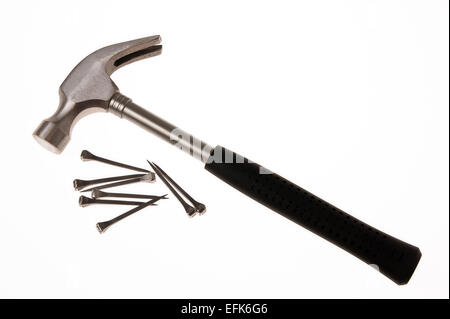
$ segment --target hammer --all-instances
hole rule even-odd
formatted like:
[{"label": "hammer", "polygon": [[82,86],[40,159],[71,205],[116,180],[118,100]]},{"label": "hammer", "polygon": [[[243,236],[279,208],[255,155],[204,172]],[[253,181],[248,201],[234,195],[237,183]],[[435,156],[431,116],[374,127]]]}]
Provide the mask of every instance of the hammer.
[{"label": "hammer", "polygon": [[60,154],[69,142],[72,129],[75,123],[84,116],[96,112],[109,112],[132,122],[183,150],[205,164],[205,169],[246,195],[278,213],[340,247],[379,271],[399,285],[407,284],[418,264],[421,257],[421,251],[416,247],[386,234],[366,224],[326,202],[284,178],[242,156],[220,146],[213,147],[189,134],[132,102],[131,99],[121,94],[115,83],[111,80],[110,75],[119,68],[133,62],[160,54],[162,49],[160,36],[156,35],[105,47],[94,52],[81,61],[71,72],[59,88],[60,104],[54,115],[42,122],[32,135],[44,148]]}]

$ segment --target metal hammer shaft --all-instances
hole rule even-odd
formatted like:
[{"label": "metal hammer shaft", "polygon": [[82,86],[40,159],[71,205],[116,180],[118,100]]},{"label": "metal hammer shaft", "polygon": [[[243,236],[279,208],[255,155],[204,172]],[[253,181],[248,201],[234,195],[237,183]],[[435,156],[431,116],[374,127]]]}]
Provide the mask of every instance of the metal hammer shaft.
[{"label": "metal hammer shaft", "polygon": [[207,161],[213,148],[202,140],[198,139],[145,109],[132,102],[132,100],[120,93],[116,93],[110,101],[108,111],[122,118],[124,118],[130,121],[144,129],[156,135],[167,142],[178,147],[192,156],[200,160],[204,163]]}]

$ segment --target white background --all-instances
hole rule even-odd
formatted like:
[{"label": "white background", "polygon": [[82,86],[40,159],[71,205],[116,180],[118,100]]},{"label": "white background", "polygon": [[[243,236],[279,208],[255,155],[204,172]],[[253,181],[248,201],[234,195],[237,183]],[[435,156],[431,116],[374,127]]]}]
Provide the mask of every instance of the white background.
[{"label": "white background", "polygon": [[[1,60],[0,80],[2,112],[1,129],[0,297],[151,298],[388,298],[449,297],[449,182],[448,1],[71,1],[11,1],[0,4]],[[202,164],[146,132],[110,114],[94,114],[78,122],[69,145],[62,155],[54,155],[41,148],[30,135],[40,122],[57,110],[59,85],[75,65],[88,54],[102,46],[155,34],[163,36],[163,55],[128,66],[112,75],[122,92],[141,105],[214,145],[220,144],[253,159],[375,227],[419,247],[424,256],[409,284],[401,288],[357,259],[230,188],[202,169]],[[119,175],[128,171],[79,161],[81,149],[143,167],[147,158],[158,163],[195,197],[207,204],[208,214],[189,220],[174,198],[126,219],[100,236],[94,223],[119,215],[126,207],[77,207],[78,194],[72,189],[72,179]],[[162,182],[151,185],[139,185],[121,190],[159,194],[167,192]]]}]

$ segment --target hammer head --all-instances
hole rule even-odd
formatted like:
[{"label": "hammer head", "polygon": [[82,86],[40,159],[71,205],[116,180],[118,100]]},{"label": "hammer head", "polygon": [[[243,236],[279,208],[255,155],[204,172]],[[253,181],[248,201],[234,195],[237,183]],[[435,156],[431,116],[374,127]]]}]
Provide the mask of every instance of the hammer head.
[{"label": "hammer head", "polygon": [[96,112],[108,112],[110,99],[119,91],[117,87],[110,77],[113,72],[124,65],[146,58],[158,55],[162,52],[161,39],[159,35],[147,37],[108,46],[94,52],[81,61],[71,72],[59,88],[60,101],[58,109],[51,117],[43,121],[33,133],[34,138],[45,148],[56,153],[61,153],[70,140],[72,128],[77,121],[86,115]]}]

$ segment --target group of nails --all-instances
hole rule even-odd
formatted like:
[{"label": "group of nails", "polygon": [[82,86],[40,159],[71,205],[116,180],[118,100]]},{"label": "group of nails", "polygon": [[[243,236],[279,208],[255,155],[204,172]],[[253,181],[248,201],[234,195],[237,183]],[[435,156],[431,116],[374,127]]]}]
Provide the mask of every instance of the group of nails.
[{"label": "group of nails", "polygon": [[[123,205],[135,206],[134,208],[108,221],[100,222],[96,224],[97,230],[101,233],[105,232],[109,227],[123,219],[149,206],[153,206],[158,201],[162,199],[167,199],[167,194],[162,196],[142,194],[118,193],[107,192],[102,190],[125,185],[141,182],[155,182],[156,177],[155,174],[159,177],[181,204],[189,217],[193,217],[197,214],[201,215],[206,212],[206,206],[196,201],[186,192],[168,175],[157,165],[153,162],[147,161],[155,173],[148,170],[133,166],[110,160],[93,154],[84,149],[81,154],[81,160],[86,161],[95,161],[139,172],[140,174],[127,175],[90,180],[74,179],[73,184],[76,191],[85,192],[91,192],[91,197],[84,196],[80,196],[78,204],[82,207],[98,204]],[[123,200],[101,199],[103,198],[118,198],[141,199],[147,199],[150,201],[137,201]],[[183,195],[192,205],[188,204],[181,195]],[[93,187],[86,189],[89,185]]]}]

